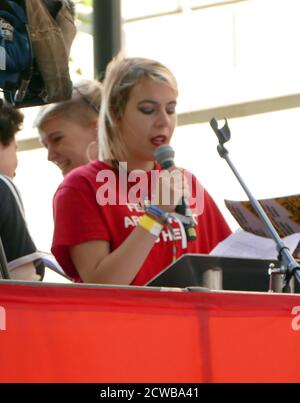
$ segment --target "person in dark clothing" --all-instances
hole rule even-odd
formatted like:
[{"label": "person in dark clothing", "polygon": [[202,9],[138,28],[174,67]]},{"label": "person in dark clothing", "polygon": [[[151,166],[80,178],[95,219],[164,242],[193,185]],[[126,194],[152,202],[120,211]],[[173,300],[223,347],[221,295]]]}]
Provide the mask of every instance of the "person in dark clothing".
[{"label": "person in dark clothing", "polygon": [[8,271],[10,279],[36,281],[41,280],[44,274],[44,265],[29,232],[25,219],[22,200],[18,191],[12,180],[15,175],[15,171],[17,167],[17,147],[15,137],[16,133],[21,129],[24,117],[21,111],[9,104],[4,103],[0,98],[0,234],[6,259],[8,263]]}]

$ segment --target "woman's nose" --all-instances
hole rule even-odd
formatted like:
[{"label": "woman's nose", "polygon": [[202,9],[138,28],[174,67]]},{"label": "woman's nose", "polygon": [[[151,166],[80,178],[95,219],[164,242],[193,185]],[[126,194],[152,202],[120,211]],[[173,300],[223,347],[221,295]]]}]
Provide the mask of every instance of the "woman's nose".
[{"label": "woman's nose", "polygon": [[49,145],[48,148],[48,161],[54,162],[53,161],[55,160],[56,154],[55,150]]},{"label": "woman's nose", "polygon": [[159,112],[156,121],[156,125],[159,126],[165,127],[169,125],[170,119],[169,121],[169,116],[166,111],[163,111],[163,110]]}]

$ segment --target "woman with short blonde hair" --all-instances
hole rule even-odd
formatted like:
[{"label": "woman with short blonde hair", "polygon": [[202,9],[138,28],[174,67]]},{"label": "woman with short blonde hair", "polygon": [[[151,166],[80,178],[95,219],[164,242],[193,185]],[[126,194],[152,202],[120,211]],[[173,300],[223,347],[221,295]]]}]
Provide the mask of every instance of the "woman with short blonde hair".
[{"label": "woman with short blonde hair", "polygon": [[98,141],[97,137],[99,113],[102,96],[102,84],[93,80],[81,80],[73,86],[73,91],[71,99],[66,101],[50,104],[41,108],[35,122],[37,128],[43,145],[48,149],[48,159],[57,165],[61,170],[64,175],[68,173],[73,169],[90,161],[98,158]]},{"label": "woman with short blonde hair", "polygon": [[125,145],[122,139],[122,135],[116,123],[123,115],[132,88],[143,78],[148,78],[154,81],[163,82],[172,88],[177,95],[178,93],[177,82],[172,72],[165,66],[154,60],[143,58],[123,58],[119,55],[109,64],[106,70],[106,74],[105,85],[103,89],[103,93],[102,106],[100,114],[99,137],[101,159],[122,160],[126,160],[126,154]]}]

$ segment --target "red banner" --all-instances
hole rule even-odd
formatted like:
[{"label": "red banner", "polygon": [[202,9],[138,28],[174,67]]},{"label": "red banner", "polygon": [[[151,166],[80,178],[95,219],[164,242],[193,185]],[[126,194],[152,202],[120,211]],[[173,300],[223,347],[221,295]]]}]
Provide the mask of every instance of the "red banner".
[{"label": "red banner", "polygon": [[153,382],[300,382],[300,296],[290,295],[219,292],[215,293],[158,291],[147,289],[110,288],[41,284],[37,285],[13,284],[2,281],[0,287],[0,382],[9,382]]}]

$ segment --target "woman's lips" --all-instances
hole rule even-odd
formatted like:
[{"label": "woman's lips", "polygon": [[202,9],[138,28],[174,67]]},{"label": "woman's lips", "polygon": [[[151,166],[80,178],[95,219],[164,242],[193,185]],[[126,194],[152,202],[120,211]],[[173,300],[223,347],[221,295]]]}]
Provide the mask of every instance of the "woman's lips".
[{"label": "woman's lips", "polygon": [[157,136],[156,136],[152,138],[151,139],[151,143],[156,146],[159,146],[165,143],[167,139],[167,136],[163,135],[159,135]]}]

